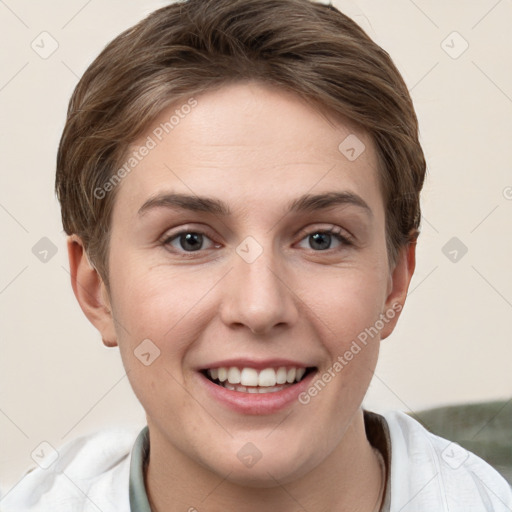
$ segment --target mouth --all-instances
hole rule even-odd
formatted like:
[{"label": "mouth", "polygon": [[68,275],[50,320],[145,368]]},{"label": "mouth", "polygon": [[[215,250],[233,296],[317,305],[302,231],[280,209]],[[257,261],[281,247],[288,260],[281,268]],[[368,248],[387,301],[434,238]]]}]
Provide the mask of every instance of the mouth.
[{"label": "mouth", "polygon": [[296,385],[305,379],[312,373],[316,372],[317,367],[280,366],[276,368],[270,367],[259,370],[251,367],[221,366],[222,367],[204,369],[200,371],[209,381],[218,386],[231,391],[249,394],[263,394],[279,392]]}]

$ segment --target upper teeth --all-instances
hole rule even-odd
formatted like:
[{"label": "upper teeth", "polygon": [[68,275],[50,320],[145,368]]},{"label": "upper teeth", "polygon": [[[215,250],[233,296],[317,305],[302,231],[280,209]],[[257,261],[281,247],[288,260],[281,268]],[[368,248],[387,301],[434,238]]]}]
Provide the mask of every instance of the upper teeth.
[{"label": "upper teeth", "polygon": [[221,383],[227,381],[231,384],[240,384],[243,386],[253,386],[274,387],[272,386],[288,383],[299,382],[305,374],[306,369],[293,367],[266,368],[260,371],[249,367],[240,368],[236,367],[220,367],[207,370],[208,375],[214,380],[218,379]]}]

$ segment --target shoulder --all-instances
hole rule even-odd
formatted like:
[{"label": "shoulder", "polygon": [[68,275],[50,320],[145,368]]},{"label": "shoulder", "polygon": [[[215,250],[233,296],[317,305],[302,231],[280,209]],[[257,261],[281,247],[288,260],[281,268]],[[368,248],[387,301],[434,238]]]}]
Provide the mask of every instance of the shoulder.
[{"label": "shoulder", "polygon": [[131,450],[141,427],[115,427],[101,430],[88,435],[76,438],[54,451],[51,447],[42,450],[43,461],[40,466],[29,469],[17,484],[0,499],[0,511],[5,512],[40,512],[49,511],[53,512],[92,511],[113,512],[117,510],[129,510],[129,471]]},{"label": "shoulder", "polygon": [[483,511],[512,511],[512,489],[504,478],[484,460],[455,443],[430,433],[418,421],[399,411],[383,413],[389,428],[391,443],[391,510],[399,510],[403,512],[429,509],[439,511]]}]

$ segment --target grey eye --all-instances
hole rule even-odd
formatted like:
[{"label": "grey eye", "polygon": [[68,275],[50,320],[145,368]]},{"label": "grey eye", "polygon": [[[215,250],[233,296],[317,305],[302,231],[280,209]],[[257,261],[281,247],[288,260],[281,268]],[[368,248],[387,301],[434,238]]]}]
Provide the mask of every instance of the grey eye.
[{"label": "grey eye", "polygon": [[211,248],[214,244],[212,240],[202,233],[190,231],[183,231],[169,237],[164,243],[173,247],[176,251],[195,252],[204,249]]},{"label": "grey eye", "polygon": [[317,250],[324,250],[329,249],[332,241],[332,236],[327,233],[318,232],[320,233],[316,233],[309,235],[310,247]]},{"label": "grey eye", "polygon": [[196,251],[200,249],[203,243],[203,235],[196,233],[188,233],[184,234],[181,234],[178,238],[181,248],[187,251]]}]

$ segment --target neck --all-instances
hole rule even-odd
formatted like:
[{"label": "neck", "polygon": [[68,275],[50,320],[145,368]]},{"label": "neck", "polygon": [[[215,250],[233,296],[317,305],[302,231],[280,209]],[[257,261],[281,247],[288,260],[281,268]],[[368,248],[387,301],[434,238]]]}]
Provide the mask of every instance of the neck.
[{"label": "neck", "polygon": [[151,450],[149,463],[145,477],[146,490],[153,512],[180,512],[185,511],[212,512],[220,510],[236,510],[240,512],[262,512],[271,509],[290,512],[300,509],[316,512],[327,510],[335,511],[374,512],[379,510],[378,505],[383,480],[379,459],[366,437],[362,410],[359,410],[338,444],[328,457],[312,470],[300,478],[284,483],[274,479],[274,485],[262,487],[251,487],[240,485],[230,479],[231,473],[223,477],[215,474],[172,447],[164,450],[158,433],[150,428],[150,445],[159,447]]}]

